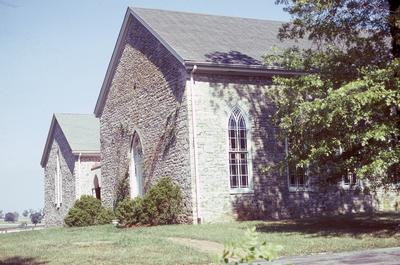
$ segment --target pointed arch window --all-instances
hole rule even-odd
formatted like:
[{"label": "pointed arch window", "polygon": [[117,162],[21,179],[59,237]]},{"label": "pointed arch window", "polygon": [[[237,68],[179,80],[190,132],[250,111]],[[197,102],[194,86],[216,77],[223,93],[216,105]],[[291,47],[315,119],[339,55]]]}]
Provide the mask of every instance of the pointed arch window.
[{"label": "pointed arch window", "polygon": [[95,175],[93,183],[94,188],[92,190],[92,195],[99,200],[101,200],[101,188],[99,184],[99,180],[97,175]]},{"label": "pointed arch window", "polygon": [[144,195],[144,187],[143,164],[143,151],[141,141],[139,136],[137,132],[135,132],[132,138],[130,156],[130,175],[131,197],[133,198]]},{"label": "pointed arch window", "polygon": [[241,110],[236,106],[232,111],[230,116],[228,125],[229,145],[229,159],[230,181],[230,185],[231,189],[246,189],[250,188],[249,173],[249,164],[248,139],[248,131],[245,118]]}]

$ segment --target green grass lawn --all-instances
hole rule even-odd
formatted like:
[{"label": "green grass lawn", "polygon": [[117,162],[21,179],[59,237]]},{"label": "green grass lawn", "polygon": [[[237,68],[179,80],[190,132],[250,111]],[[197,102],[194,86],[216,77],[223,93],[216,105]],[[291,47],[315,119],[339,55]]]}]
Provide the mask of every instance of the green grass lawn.
[{"label": "green grass lawn", "polygon": [[23,264],[27,265],[48,264],[190,264],[209,264],[213,259],[213,254],[202,253],[198,250],[176,244],[169,241],[167,237],[178,237],[207,240],[223,243],[227,241],[240,239],[248,227],[256,226],[261,238],[273,243],[285,246],[280,255],[301,255],[324,252],[333,252],[386,247],[400,246],[400,234],[396,233],[397,226],[400,222],[400,214],[380,214],[373,217],[359,216],[351,218],[343,217],[289,221],[264,222],[258,221],[222,224],[188,225],[178,225],[124,229],[119,229],[110,225],[94,227],[78,228],[61,228],[10,234],[0,234],[0,264]]}]

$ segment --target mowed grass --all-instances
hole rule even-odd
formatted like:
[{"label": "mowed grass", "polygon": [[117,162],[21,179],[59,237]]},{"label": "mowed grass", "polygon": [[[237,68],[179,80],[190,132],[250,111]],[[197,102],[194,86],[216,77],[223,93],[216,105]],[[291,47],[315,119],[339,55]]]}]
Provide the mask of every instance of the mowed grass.
[{"label": "mowed grass", "polygon": [[372,217],[361,215],[353,217],[347,217],[341,216],[326,218],[286,221],[264,222],[260,221],[220,224],[188,225],[178,225],[124,229],[119,229],[110,225],[94,227],[76,228],[61,228],[0,235],[0,264],[23,264],[27,265],[50,264],[208,264],[215,260],[215,254],[209,253],[203,253],[198,250],[173,243],[167,238],[176,237],[199,239],[222,243],[241,239],[246,229],[250,227],[256,226],[261,238],[273,243],[281,245],[285,248],[280,254],[284,256],[291,255],[304,255],[313,253],[334,252],[400,246],[400,235],[397,231],[400,220],[400,214],[380,214]]}]

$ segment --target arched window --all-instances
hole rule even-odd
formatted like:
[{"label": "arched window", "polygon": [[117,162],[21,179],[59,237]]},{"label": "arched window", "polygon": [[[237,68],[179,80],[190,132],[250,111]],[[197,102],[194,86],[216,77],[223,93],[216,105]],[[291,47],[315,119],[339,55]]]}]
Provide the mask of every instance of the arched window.
[{"label": "arched window", "polygon": [[132,140],[130,156],[130,179],[131,193],[131,197],[134,198],[138,196],[143,196],[144,192],[143,177],[143,154],[141,142],[138,134],[134,133]]},{"label": "arched window", "polygon": [[230,185],[231,189],[245,189],[250,188],[249,177],[249,154],[248,149],[247,138],[248,130],[246,126],[246,122],[241,110],[236,106],[232,111],[229,120],[228,128],[229,140],[229,157],[230,179]]},{"label": "arched window", "polygon": [[101,189],[99,183],[99,181],[97,175],[95,175],[94,179],[94,183],[93,194],[97,199],[101,200]]}]

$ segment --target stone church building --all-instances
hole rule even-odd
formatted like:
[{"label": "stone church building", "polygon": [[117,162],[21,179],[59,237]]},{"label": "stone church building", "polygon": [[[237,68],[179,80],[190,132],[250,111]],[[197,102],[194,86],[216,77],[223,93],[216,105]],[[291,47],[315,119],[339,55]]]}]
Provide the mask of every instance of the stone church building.
[{"label": "stone church building", "polygon": [[[84,116],[90,125],[72,134],[82,145],[86,141],[91,141],[90,147],[73,146],[65,147],[74,140],[65,133],[62,120],[67,119],[71,127],[84,125],[78,116],[54,116],[41,166],[45,167],[46,197],[46,214],[56,222],[60,222],[57,213],[64,213],[74,200],[85,192],[89,193],[94,172],[86,173],[88,186],[84,189],[82,173],[75,173],[83,159],[91,165],[101,164],[101,198],[103,205],[110,208],[115,206],[116,186],[119,180],[128,173],[132,197],[141,196],[161,177],[168,176],[181,187],[184,197],[185,221],[196,223],[227,221],[235,219],[262,218],[288,218],[321,214],[369,211],[380,206],[371,195],[363,193],[360,182],[350,174],[339,183],[322,189],[318,186],[318,176],[308,176],[306,172],[294,169],[271,170],[271,166],[284,160],[287,146],[277,138],[278,130],[273,126],[272,119],[274,108],[266,99],[265,93],[272,85],[272,76],[290,76],[299,74],[276,67],[267,67],[262,64],[262,56],[273,47],[285,48],[295,45],[307,48],[311,43],[301,42],[279,41],[277,37],[281,22],[137,8],[128,8],[123,23],[94,111],[95,116]],[[66,172],[65,178],[75,179],[69,188],[63,185],[63,203],[54,199],[54,178],[57,174],[58,163]],[[95,119],[100,130],[95,133]]]},{"label": "stone church building", "polygon": [[45,222],[46,226],[63,225],[65,216],[76,200],[83,195],[93,195],[100,199],[101,178],[100,169],[100,151],[99,128],[99,120],[90,114],[63,114],[59,113],[53,115],[41,161],[41,165],[44,169],[44,177],[45,203],[44,208]]}]

